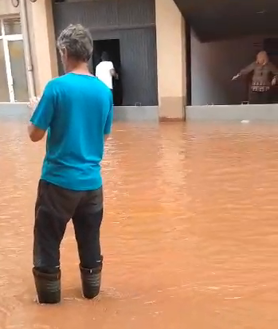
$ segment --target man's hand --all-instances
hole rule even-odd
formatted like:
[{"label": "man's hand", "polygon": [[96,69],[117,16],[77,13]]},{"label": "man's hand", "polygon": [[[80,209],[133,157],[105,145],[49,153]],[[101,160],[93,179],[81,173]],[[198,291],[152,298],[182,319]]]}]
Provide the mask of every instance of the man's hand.
[{"label": "man's hand", "polygon": [[235,75],[232,79],[232,81],[233,81],[239,78],[240,75],[239,74]]},{"label": "man's hand", "polygon": [[28,104],[28,108],[32,111],[32,113],[34,112],[40,100],[40,97],[34,97],[30,99]]},{"label": "man's hand", "polygon": [[[44,137],[45,133],[45,131],[35,126],[31,123],[30,123],[28,127],[28,131],[31,141],[36,142],[40,141]],[[34,97],[32,98],[31,98],[28,104],[28,107],[31,111],[31,116],[32,116],[40,100],[40,97]]]}]

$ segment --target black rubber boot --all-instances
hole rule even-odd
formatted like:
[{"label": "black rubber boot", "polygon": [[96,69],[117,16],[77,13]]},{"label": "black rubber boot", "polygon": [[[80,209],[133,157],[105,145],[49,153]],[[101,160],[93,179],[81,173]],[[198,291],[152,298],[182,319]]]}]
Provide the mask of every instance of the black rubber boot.
[{"label": "black rubber boot", "polygon": [[92,299],[96,297],[99,293],[100,291],[101,281],[102,263],[102,259],[100,260],[98,264],[100,264],[96,267],[91,269],[80,267],[82,286],[83,296],[88,299]]},{"label": "black rubber boot", "polygon": [[55,304],[60,302],[61,298],[61,273],[59,269],[57,273],[49,274],[38,271],[36,268],[33,268],[33,274],[38,298],[38,302],[41,304]]}]

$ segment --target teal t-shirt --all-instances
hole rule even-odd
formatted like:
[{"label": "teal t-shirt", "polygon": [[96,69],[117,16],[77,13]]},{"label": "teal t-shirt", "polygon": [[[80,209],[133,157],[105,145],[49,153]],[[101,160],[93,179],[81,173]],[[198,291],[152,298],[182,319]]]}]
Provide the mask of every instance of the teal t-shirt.
[{"label": "teal t-shirt", "polygon": [[102,186],[101,169],[100,164],[103,157],[104,149],[104,135],[109,134],[111,130],[113,113],[113,102],[111,90],[96,78],[92,76],[70,73],[52,80],[48,83],[45,89],[42,97],[31,119],[32,124],[37,127],[48,132],[46,147],[46,153],[43,165],[41,178],[55,185],[68,189],[78,191],[85,191],[98,189]]}]

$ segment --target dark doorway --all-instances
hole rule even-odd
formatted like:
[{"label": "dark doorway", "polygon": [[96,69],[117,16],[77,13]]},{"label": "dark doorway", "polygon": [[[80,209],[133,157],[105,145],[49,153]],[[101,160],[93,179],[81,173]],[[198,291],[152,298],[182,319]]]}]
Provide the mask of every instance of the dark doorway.
[{"label": "dark doorway", "polygon": [[95,74],[96,67],[100,62],[102,53],[105,52],[109,54],[109,59],[113,64],[116,71],[119,77],[116,79],[113,78],[113,83],[114,105],[117,106],[121,106],[123,98],[122,85],[122,79],[120,51],[120,39],[109,39],[107,40],[98,40],[94,41],[93,47],[94,47],[93,53],[92,62],[93,73]]}]

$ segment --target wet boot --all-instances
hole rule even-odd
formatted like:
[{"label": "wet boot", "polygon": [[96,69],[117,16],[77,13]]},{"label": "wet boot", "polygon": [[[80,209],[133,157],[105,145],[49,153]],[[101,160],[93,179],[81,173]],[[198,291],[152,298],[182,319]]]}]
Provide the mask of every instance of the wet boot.
[{"label": "wet boot", "polygon": [[59,269],[58,272],[50,274],[51,273],[44,273],[39,271],[35,268],[33,268],[33,274],[38,298],[38,302],[41,304],[55,304],[60,302],[61,298],[61,273]]},{"label": "wet boot", "polygon": [[92,299],[96,297],[99,293],[100,291],[101,281],[102,263],[102,259],[98,262],[98,266],[92,269],[84,268],[80,266],[81,277],[82,285],[83,296],[88,299]]}]

